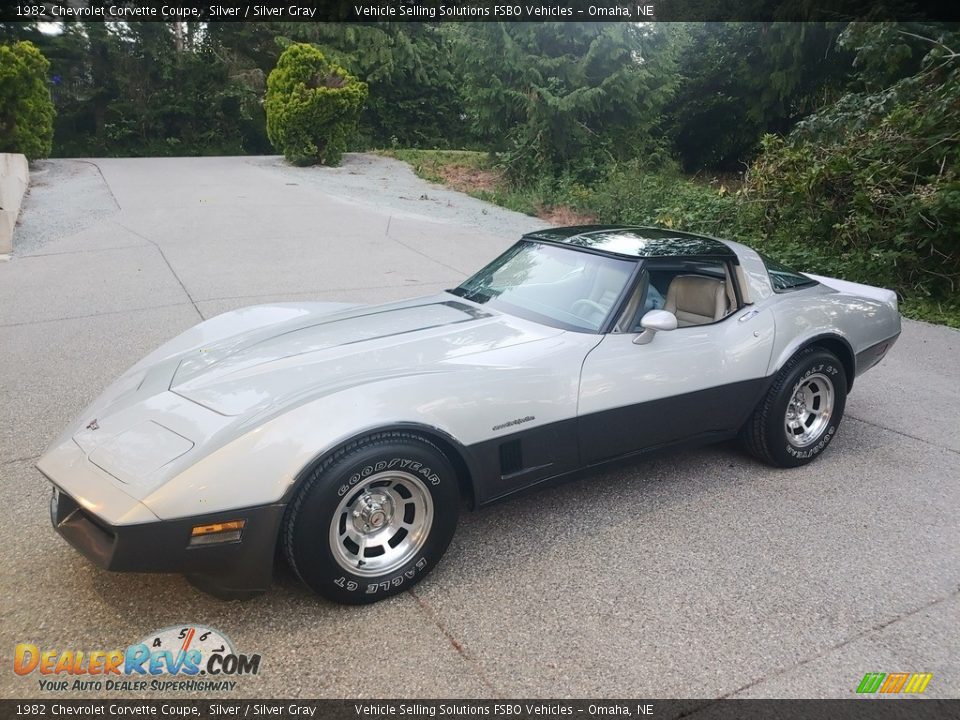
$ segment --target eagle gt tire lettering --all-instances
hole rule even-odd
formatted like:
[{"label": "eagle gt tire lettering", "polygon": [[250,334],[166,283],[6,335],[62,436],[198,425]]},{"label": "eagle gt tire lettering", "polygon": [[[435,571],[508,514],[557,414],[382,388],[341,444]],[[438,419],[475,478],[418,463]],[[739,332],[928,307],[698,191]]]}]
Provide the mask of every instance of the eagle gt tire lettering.
[{"label": "eagle gt tire lettering", "polygon": [[309,588],[330,600],[347,604],[363,604],[377,601],[412,587],[433,568],[453,538],[459,513],[460,495],[455,470],[442,452],[426,439],[409,432],[387,432],[368,437],[341,448],[309,471],[286,511],[282,533],[282,548],[291,567]]},{"label": "eagle gt tire lettering", "polygon": [[792,357],[777,374],[772,385],[740,432],[740,439],[749,452],[769,465],[790,468],[805,465],[818,456],[834,438],[843,416],[847,391],[846,375],[841,363],[832,353],[818,347],[803,349]]}]

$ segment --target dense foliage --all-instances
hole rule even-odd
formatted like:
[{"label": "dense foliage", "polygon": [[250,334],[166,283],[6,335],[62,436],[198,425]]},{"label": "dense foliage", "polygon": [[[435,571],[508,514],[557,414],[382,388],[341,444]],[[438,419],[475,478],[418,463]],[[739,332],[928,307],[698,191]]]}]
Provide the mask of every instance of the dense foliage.
[{"label": "dense foliage", "polygon": [[[960,55],[939,39],[933,38],[917,72],[884,87],[850,93],[804,120],[787,138],[769,136],[764,139],[762,153],[751,169],[749,200],[761,204],[764,230],[779,255],[801,266],[815,266],[829,274],[864,279],[898,289],[901,293],[955,302],[960,290]],[[858,60],[864,65],[875,51],[889,52],[889,40],[876,38],[885,28],[853,28],[847,40],[858,44]]]},{"label": "dense foliage", "polygon": [[268,77],[265,103],[268,135],[273,146],[291,162],[300,165],[315,164],[338,165],[351,135],[355,130],[357,121],[367,95],[367,86],[341,67],[327,60],[317,48],[307,43],[291,44],[281,55],[275,68]]},{"label": "dense foliage", "polygon": [[185,25],[174,33],[168,25],[150,22],[115,24],[65,22],[62,34],[39,36],[51,65],[45,76],[56,106],[54,154],[61,156],[131,156],[232,154],[270,151],[264,132],[260,92],[264,83],[250,83],[220,58],[220,49],[197,27]]},{"label": "dense foliage", "polygon": [[844,25],[840,23],[707,23],[685,24],[674,30],[673,44],[677,47],[677,66],[681,78],[678,91],[664,111],[663,133],[671,141],[671,148],[687,171],[702,169],[742,170],[755,155],[763,133],[787,133],[796,122],[838,92],[850,63],[850,55],[836,43]]},{"label": "dense foliage", "polygon": [[465,119],[464,100],[452,56],[455,34],[440,26],[422,23],[388,22],[375,24],[339,25],[320,23],[288,23],[280,25],[283,35],[278,41],[283,45],[288,39],[316,44],[326,56],[366,82],[370,91],[359,121],[357,146],[398,146],[459,147],[476,141]]},{"label": "dense foliage", "polygon": [[[896,288],[913,315],[960,323],[960,194],[958,174],[960,38],[954,25],[925,23],[413,23],[327,24],[305,23],[66,23],[54,35],[28,23],[0,24],[0,44],[31,39],[52,63],[44,78],[57,108],[53,152],[60,155],[163,155],[268,152],[266,80],[284,49],[307,43],[344,77],[353,76],[370,88],[352,133],[342,125],[330,147],[308,135],[305,127],[334,116],[304,100],[337,89],[303,76],[274,97],[302,98],[282,109],[284,153],[296,161],[333,160],[343,149],[406,148],[476,149],[486,154],[446,153],[425,174],[459,184],[476,171],[489,176],[476,191],[489,199],[548,217],[650,223],[738,237],[807,270]],[[279,140],[280,120],[271,122],[271,138]],[[351,100],[347,114],[355,116],[359,106]],[[303,98],[290,87],[303,83]]]},{"label": "dense foliage", "polygon": [[22,41],[9,45],[0,45],[0,152],[22,153],[30,160],[46,157],[50,154],[52,146],[54,109],[46,79],[49,63],[39,50],[29,41]]},{"label": "dense foliage", "polygon": [[[525,184],[526,191],[483,192],[483,196],[525,210],[564,205],[597,222],[652,224],[738,238],[804,270],[897,289],[906,313],[960,326],[960,34],[943,27],[857,24],[820,30],[835,37],[828,46],[852,68],[842,83],[836,70],[804,68],[795,87],[804,86],[803,75],[819,76],[817,98],[809,87],[793,95],[793,103],[767,115],[768,120],[793,107],[794,119],[785,125],[786,134],[763,134],[767,121],[751,116],[765,111],[762,97],[731,104],[719,94],[703,91],[702,111],[714,119],[701,121],[717,130],[712,149],[718,159],[743,138],[754,138],[749,153],[742,144],[732,157],[743,157],[747,173],[692,179],[680,172],[678,165],[655,155],[614,163],[604,176],[586,183],[568,173]],[[674,149],[680,162],[689,161],[702,146],[682,141]],[[798,47],[803,47],[811,30],[793,27]],[[710,109],[710,100],[727,106],[732,119]],[[781,97],[767,78],[771,98]],[[687,102],[676,94],[669,105]],[[706,166],[726,167],[719,161]]]},{"label": "dense foliage", "polygon": [[486,23],[461,34],[465,96],[477,134],[490,139],[491,148],[504,151],[504,162],[515,179],[529,179],[545,173],[594,176],[611,163],[649,152],[657,145],[651,131],[675,83],[668,52],[655,52],[664,35],[646,26],[629,23]]}]

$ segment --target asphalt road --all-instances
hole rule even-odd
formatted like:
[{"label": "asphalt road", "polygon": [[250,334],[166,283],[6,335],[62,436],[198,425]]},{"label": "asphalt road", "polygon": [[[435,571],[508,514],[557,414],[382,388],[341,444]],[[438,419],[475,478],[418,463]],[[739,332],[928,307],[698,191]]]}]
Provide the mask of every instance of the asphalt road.
[{"label": "asphalt road", "polygon": [[261,674],[241,680],[234,697],[484,697],[850,697],[864,672],[932,671],[929,697],[960,696],[960,332],[906,320],[902,338],[883,364],[857,381],[839,434],[827,453],[806,469],[768,470],[726,444],[617,469],[465,516],[444,561],[416,590],[363,609],[335,606],[310,595],[281,567],[272,592],[246,603],[224,603],[199,593],[178,576],[125,575],[100,572],[65,544],[48,525],[48,486],[33,466],[47,441],[117,374],[163,340],[218,312],[261,302],[303,298],[373,302],[424,294],[453,285],[538,222],[420,182],[399,162],[350,155],[340,170],[284,168],[275,158],[237,158],[51,161],[35,173],[13,258],[0,263],[0,553],[0,697],[38,696],[37,679],[13,675],[10,660],[16,642],[33,642],[45,648],[94,650],[124,647],[160,627],[198,622],[223,630],[243,652],[263,655]]}]

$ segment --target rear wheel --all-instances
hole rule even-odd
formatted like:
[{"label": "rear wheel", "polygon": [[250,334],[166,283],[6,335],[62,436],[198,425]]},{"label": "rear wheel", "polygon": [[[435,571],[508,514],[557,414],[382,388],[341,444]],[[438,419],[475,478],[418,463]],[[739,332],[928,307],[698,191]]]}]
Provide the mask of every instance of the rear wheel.
[{"label": "rear wheel", "polygon": [[459,491],[455,471],[443,453],[426,439],[403,431],[375,435],[340,449],[311,472],[287,510],[282,543],[287,559],[302,581],[320,595],[340,603],[359,604],[374,602],[413,586],[432,569],[445,551],[455,531],[459,509]]},{"label": "rear wheel", "polygon": [[741,431],[741,440],[749,452],[770,465],[781,467],[796,467],[808,463],[820,454],[832,440],[843,417],[847,390],[846,376],[842,364],[831,352],[818,348],[807,348],[796,354],[778,373],[771,387]]}]

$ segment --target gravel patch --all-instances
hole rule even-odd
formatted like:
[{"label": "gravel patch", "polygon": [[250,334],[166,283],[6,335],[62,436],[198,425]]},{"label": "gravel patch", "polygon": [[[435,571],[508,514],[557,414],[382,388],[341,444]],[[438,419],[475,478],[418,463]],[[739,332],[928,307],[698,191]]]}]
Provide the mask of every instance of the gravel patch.
[{"label": "gravel patch", "polygon": [[22,207],[14,242],[14,255],[30,255],[41,249],[49,241],[67,238],[91,227],[104,218],[117,212],[119,208],[97,165],[89,161],[57,159],[37,162],[30,170],[30,185]]},{"label": "gravel patch", "polygon": [[476,226],[491,234],[516,237],[518,228],[524,233],[549,226],[543,220],[499,207],[419,178],[407,163],[395,159],[369,154],[347,153],[340,167],[294,167],[279,157],[257,157],[248,159],[250,163],[267,170],[283,175],[286,183],[308,187],[344,200],[367,205],[372,203],[397,215],[405,215],[434,222]]}]

